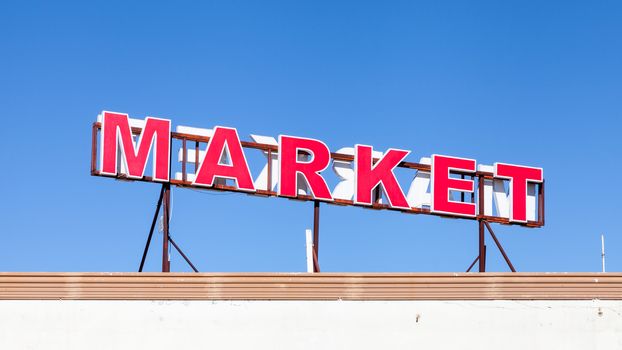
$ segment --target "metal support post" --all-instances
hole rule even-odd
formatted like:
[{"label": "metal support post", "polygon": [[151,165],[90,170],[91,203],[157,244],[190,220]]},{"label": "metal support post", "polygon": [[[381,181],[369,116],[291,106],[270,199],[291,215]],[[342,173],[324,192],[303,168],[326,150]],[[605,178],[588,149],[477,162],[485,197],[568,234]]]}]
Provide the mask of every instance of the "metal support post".
[{"label": "metal support post", "polygon": [[163,186],[164,193],[163,198],[163,240],[162,263],[162,272],[170,272],[169,247],[169,226],[170,204],[170,183],[164,183]]},{"label": "metal support post", "polygon": [[314,210],[313,233],[313,252],[314,268],[314,272],[320,272],[319,257],[319,227],[320,205],[320,201],[314,201]]},{"label": "metal support post", "polygon": [[486,270],[486,253],[485,236],[484,223],[483,219],[478,221],[479,227],[479,272],[485,272]]},{"label": "metal support post", "polygon": [[507,264],[512,272],[516,272],[516,271],[508,256],[494,233],[491,227],[488,223],[484,221],[485,224],[490,234],[498,248]]},{"label": "metal support post", "polygon": [[153,234],[162,203],[163,199],[164,189],[164,185],[163,185],[160,192],[159,197],[154,215],[150,228],[149,234],[147,240],[142,257],[138,272],[142,272],[146,259],[147,254],[150,246],[150,244]]},{"label": "metal support post", "polygon": [[[479,229],[479,272],[485,272],[486,268],[486,256],[485,235],[484,222],[482,218],[478,219]],[[484,215],[484,180],[483,176],[478,176],[478,210],[480,217]]]},{"label": "metal support post", "polygon": [[170,242],[173,246],[180,254],[188,264],[193,270],[195,272],[199,272],[198,270],[186,255],[181,249],[175,242],[169,234],[169,240]]}]

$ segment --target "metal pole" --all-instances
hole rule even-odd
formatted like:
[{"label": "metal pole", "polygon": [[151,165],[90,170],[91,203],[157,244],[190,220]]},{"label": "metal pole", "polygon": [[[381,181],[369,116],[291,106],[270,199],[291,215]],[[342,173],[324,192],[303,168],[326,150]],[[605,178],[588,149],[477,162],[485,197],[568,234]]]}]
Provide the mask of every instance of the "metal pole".
[{"label": "metal pole", "polygon": [[314,272],[320,272],[319,259],[319,231],[320,201],[314,201],[314,212],[313,235],[313,243],[314,265]]},{"label": "metal pole", "polygon": [[199,143],[197,140],[195,143],[195,167],[194,165],[195,171],[195,179],[198,172],[199,162],[199,152],[200,154],[199,147]]},{"label": "metal pole", "polygon": [[545,223],[545,181],[544,179],[540,186],[541,192],[541,216],[542,214],[541,220],[541,224],[544,225]]},{"label": "metal pole", "polygon": [[147,240],[142,257],[138,272],[142,272],[152,237],[157,220],[160,209],[162,203],[164,191],[164,185],[163,185],[160,192],[159,197],[154,215]]},{"label": "metal pole", "polygon": [[[486,258],[485,235],[484,222],[482,218],[478,219],[479,229],[479,272],[485,272],[486,268]],[[481,175],[478,178],[478,207],[479,215],[483,217],[484,211],[484,179]]]},{"label": "metal pole", "polygon": [[484,221],[480,219],[478,222],[479,224],[479,272],[485,272],[486,268],[486,251],[485,240]]},{"label": "metal pole", "polygon": [[267,186],[266,190],[271,193],[272,189],[272,150],[268,149],[267,154],[268,159],[267,166]]},{"label": "metal pole", "polygon": [[466,271],[466,272],[470,272],[470,271],[478,260],[479,260],[479,256],[477,257],[476,257],[472,263],[468,268]]},{"label": "metal pole", "polygon": [[173,246],[180,254],[189,265],[194,271],[195,272],[199,272],[198,270],[175,242],[169,234],[169,238],[168,236],[170,242]]},{"label": "metal pole", "polygon": [[187,177],[186,173],[187,173],[186,169],[187,159],[187,149],[186,138],[183,138],[182,141],[182,150],[183,154],[182,165],[182,179],[185,183],[187,179]]},{"label": "metal pole", "polygon": [[96,123],[94,123],[92,127],[92,140],[91,161],[91,175],[95,174],[97,170],[97,137],[99,128],[98,127]]},{"label": "metal pole", "polygon": [[483,252],[483,258],[484,262],[483,264],[485,268],[486,265],[486,261],[487,247],[488,246],[484,245],[483,250],[484,254]]},{"label": "metal pole", "polygon": [[169,225],[170,203],[170,183],[163,184],[164,191],[163,206],[163,240],[162,263],[162,272],[170,272],[169,249]]},{"label": "metal pole", "polygon": [[516,272],[516,271],[505,251],[498,240],[491,227],[488,222],[484,222],[490,234],[505,260],[512,272]]},{"label": "metal pole", "polygon": [[[460,192],[461,202],[464,202],[465,200],[465,192]],[[466,175],[462,174],[460,176],[462,180],[464,180]]]}]

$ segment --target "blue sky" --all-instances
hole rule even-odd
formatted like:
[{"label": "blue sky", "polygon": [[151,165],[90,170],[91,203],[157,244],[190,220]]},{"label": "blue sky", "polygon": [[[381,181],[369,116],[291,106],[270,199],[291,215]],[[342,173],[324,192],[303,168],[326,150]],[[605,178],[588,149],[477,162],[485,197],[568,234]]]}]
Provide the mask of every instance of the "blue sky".
[{"label": "blue sky", "polygon": [[[161,2],[4,2],[0,3],[0,105],[3,110],[0,147],[2,189],[0,271],[136,271],[160,188],[155,184],[121,182],[89,175],[90,126],[101,110],[124,112],[138,119],[150,115],[172,119],[174,124],[209,128],[215,125],[235,126],[245,140],[250,133],[268,135],[288,134],[323,139],[333,150],[363,142],[381,150],[391,147],[412,150],[409,160],[437,153],[477,159],[479,163],[505,162],[543,167],[547,185],[546,227],[538,229],[493,225],[518,271],[600,271],[600,233],[606,235],[608,271],[622,271],[622,227],[619,216],[622,187],[615,185],[622,168],[619,157],[622,150],[622,6],[619,2],[539,1],[399,1]],[[312,203],[242,195],[174,189],[171,233],[201,271],[305,271],[304,229],[312,226]],[[477,254],[477,222],[348,207],[322,206],[320,260],[322,271],[464,271]],[[489,237],[488,270],[508,271]],[[160,268],[161,241],[156,236],[146,269],[155,272]],[[174,252],[172,271],[190,270]]]}]

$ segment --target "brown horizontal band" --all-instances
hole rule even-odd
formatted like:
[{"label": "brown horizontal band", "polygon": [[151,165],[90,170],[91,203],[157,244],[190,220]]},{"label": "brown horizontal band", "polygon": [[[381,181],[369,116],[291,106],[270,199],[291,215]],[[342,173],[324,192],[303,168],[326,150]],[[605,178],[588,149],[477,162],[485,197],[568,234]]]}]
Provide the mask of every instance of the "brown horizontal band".
[{"label": "brown horizontal band", "polygon": [[80,273],[9,272],[0,274],[0,300],[7,300],[256,300],[582,300],[599,299],[622,300],[622,273],[318,273],[314,274],[306,273]]}]

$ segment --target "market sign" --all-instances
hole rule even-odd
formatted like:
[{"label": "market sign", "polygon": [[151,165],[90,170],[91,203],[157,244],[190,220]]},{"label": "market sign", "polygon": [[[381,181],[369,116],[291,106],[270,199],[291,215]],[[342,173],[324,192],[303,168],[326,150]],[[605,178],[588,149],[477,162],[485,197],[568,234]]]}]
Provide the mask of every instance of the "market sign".
[{"label": "market sign", "polygon": [[[438,215],[536,227],[544,226],[544,181],[542,168],[504,163],[480,165],[473,159],[437,154],[420,158],[418,163],[406,161],[411,151],[391,148],[381,153],[369,145],[358,144],[332,153],[326,144],[320,140],[296,136],[280,135],[277,139],[267,136],[251,135],[252,141],[241,141],[236,128],[220,126],[209,129],[180,126],[173,133],[171,120],[149,117],[142,120],[129,118],[127,114],[104,111],[93,125],[91,175],[114,177],[121,179],[167,183],[172,185],[316,201],[378,209],[398,210],[409,213]],[[258,169],[252,169],[248,159],[249,152],[264,153]],[[410,171],[408,187],[398,181],[397,169]],[[336,179],[336,184],[329,186],[328,175]],[[147,171],[148,162],[152,168]]]}]

